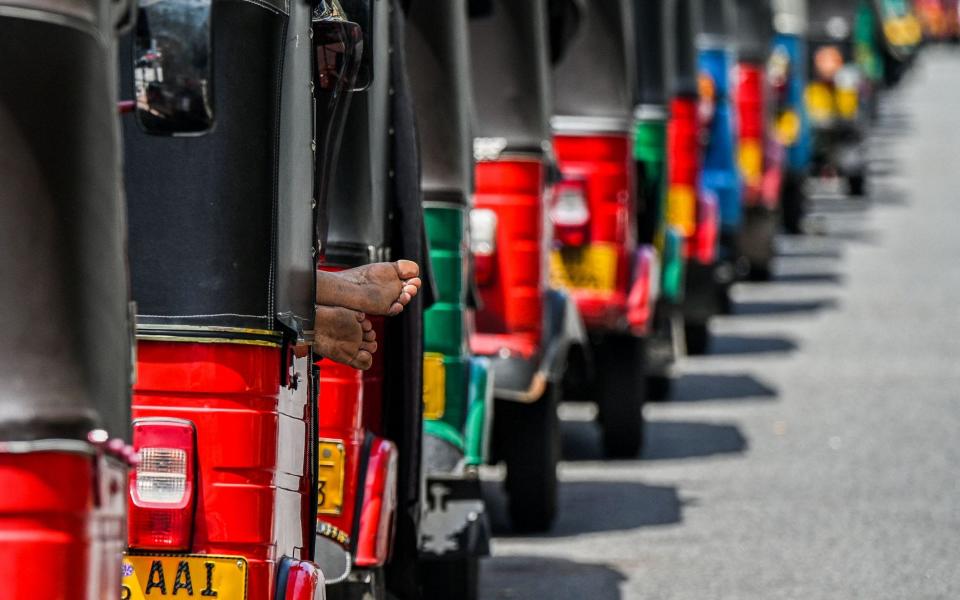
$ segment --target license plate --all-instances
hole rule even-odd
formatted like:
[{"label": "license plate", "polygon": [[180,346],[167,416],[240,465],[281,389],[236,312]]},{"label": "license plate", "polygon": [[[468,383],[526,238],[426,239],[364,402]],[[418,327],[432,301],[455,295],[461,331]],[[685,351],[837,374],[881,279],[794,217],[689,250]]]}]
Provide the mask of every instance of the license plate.
[{"label": "license plate", "polygon": [[318,443],[318,514],[325,515],[341,515],[343,505],[345,472],[345,447],[341,440],[320,439]]},{"label": "license plate", "polygon": [[425,352],[423,360],[423,418],[430,420],[437,420],[442,418],[445,412],[445,368],[442,354],[429,352]]},{"label": "license plate", "polygon": [[577,289],[604,292],[612,292],[616,288],[617,254],[615,246],[611,244],[593,244],[582,248],[564,248],[551,252],[551,277],[555,286],[570,289]]},{"label": "license plate", "polygon": [[242,557],[199,555],[124,555],[122,573],[121,600],[156,600],[189,598],[227,600],[245,600],[247,589],[247,561]]}]

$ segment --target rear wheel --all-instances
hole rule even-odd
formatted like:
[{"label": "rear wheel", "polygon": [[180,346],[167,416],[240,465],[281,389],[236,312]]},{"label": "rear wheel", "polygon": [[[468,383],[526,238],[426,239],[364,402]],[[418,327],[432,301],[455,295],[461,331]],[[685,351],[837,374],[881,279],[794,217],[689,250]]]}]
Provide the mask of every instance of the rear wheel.
[{"label": "rear wheel", "polygon": [[806,208],[806,200],[803,177],[795,173],[789,173],[784,177],[781,200],[783,227],[788,234],[802,234],[802,223]]},{"label": "rear wheel", "polygon": [[453,599],[476,600],[478,593],[478,560],[475,556],[447,561],[431,561],[422,563],[420,570],[423,596],[424,600],[448,600]]},{"label": "rear wheel", "polygon": [[648,376],[647,383],[647,399],[654,402],[664,401],[668,399],[671,393],[672,383],[672,378],[666,375]]},{"label": "rear wheel", "polygon": [[862,174],[848,176],[848,190],[850,195],[856,197],[864,197],[866,194],[866,185],[865,176]]},{"label": "rear wheel", "polygon": [[707,353],[709,348],[710,338],[709,325],[705,322],[701,323],[695,322],[686,322],[684,329],[686,346],[688,355],[703,355]]},{"label": "rear wheel", "polygon": [[599,394],[598,403],[598,418],[603,434],[603,443],[606,456],[613,458],[632,458],[639,454],[643,441],[643,408],[646,398],[645,349],[642,339],[631,336],[609,336],[597,346],[597,368]]},{"label": "rear wheel", "polygon": [[558,485],[556,472],[560,454],[559,422],[557,412],[558,388],[551,383],[540,399],[530,404],[508,401],[498,401],[495,410],[495,440],[500,449],[498,454],[507,467],[505,490],[508,497],[508,510],[512,528],[515,532],[532,533],[548,531],[554,522],[557,508]]}]

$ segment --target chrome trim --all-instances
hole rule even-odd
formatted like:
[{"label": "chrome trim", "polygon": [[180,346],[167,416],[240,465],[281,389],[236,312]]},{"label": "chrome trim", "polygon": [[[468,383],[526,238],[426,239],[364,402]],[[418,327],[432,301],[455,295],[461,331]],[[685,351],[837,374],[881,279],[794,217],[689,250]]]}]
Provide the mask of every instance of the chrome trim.
[{"label": "chrome trim", "polygon": [[629,133],[631,128],[629,118],[609,117],[562,116],[554,116],[551,120],[551,125],[554,131],[562,134],[583,135],[613,133]]},{"label": "chrome trim", "polygon": [[17,454],[24,454],[42,452],[59,452],[95,456],[97,448],[88,442],[80,440],[60,439],[43,439],[45,440],[25,441],[10,441],[0,442],[0,453]]}]

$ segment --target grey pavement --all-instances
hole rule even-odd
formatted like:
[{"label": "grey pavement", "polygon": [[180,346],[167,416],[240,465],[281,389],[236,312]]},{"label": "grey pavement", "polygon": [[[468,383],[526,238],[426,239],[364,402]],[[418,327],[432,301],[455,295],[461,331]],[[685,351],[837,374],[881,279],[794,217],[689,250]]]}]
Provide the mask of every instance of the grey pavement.
[{"label": "grey pavement", "polygon": [[[499,536],[482,570],[482,599],[566,599],[905,599],[960,598],[960,85],[960,50],[930,49],[903,85],[885,98],[871,148],[873,191],[867,203],[819,189],[809,226],[814,235],[779,240],[782,252],[775,283],[736,287],[736,315],[716,320],[714,352],[710,356],[685,359],[678,367],[674,401],[648,407],[648,445],[645,460],[603,463],[589,405],[564,406],[561,512],[555,532],[539,537]],[[496,485],[489,483],[495,517],[503,511]]]}]

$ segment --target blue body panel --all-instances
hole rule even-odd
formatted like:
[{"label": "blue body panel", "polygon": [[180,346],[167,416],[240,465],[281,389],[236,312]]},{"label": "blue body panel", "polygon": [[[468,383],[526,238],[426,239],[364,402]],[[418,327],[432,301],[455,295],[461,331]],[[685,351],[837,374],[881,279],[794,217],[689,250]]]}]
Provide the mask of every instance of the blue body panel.
[{"label": "blue body panel", "polygon": [[716,96],[715,114],[710,126],[708,143],[705,149],[702,176],[702,185],[713,192],[718,199],[721,228],[726,231],[734,231],[739,228],[742,220],[742,185],[741,176],[737,163],[737,142],[738,136],[735,123],[731,76],[734,66],[734,56],[732,52],[723,48],[700,49],[699,56],[699,66],[702,72],[709,74],[715,84]]},{"label": "blue body panel", "polygon": [[806,41],[800,36],[777,33],[773,41],[774,48],[782,48],[790,58],[790,79],[787,86],[787,91],[784,108],[792,110],[800,117],[801,129],[798,137],[795,143],[786,147],[788,168],[792,171],[805,172],[809,166],[812,149],[812,139],[810,123],[806,108],[804,96],[808,79],[807,70]]}]

